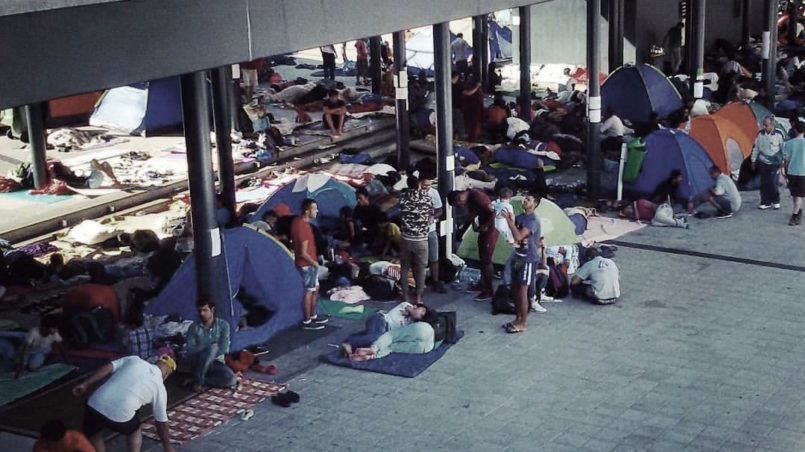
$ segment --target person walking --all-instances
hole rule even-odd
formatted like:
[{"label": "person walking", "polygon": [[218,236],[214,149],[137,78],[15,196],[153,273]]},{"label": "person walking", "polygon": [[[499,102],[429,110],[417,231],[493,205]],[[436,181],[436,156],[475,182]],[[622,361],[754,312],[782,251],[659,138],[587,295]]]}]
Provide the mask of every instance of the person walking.
[{"label": "person walking", "polygon": [[802,218],[802,201],[805,196],[805,140],[804,136],[805,128],[805,124],[797,121],[794,126],[797,136],[785,143],[783,150],[784,155],[783,174],[787,177],[788,185],[793,201],[793,208],[792,215],[788,223],[792,226],[800,225]]}]

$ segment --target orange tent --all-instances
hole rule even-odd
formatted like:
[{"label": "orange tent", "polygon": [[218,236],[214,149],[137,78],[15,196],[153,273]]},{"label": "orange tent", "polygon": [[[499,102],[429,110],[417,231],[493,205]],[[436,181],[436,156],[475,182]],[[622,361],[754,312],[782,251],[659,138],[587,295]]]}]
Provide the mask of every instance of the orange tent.
[{"label": "orange tent", "polygon": [[727,174],[739,171],[743,161],[751,152],[755,137],[749,138],[736,124],[722,116],[714,115],[702,115],[692,118],[689,135],[694,139],[706,150],[712,161]]},{"label": "orange tent", "polygon": [[753,144],[759,130],[759,122],[752,108],[746,102],[733,102],[724,106],[714,115],[728,120],[735,124],[744,134]]}]

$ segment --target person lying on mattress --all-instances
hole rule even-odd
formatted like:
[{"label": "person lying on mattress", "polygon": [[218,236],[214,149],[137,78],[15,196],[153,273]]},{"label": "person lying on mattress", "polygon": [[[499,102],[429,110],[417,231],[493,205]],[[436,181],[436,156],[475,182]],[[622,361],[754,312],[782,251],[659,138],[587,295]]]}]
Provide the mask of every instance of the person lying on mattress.
[{"label": "person lying on mattress", "polygon": [[423,321],[429,311],[425,305],[413,305],[407,302],[402,302],[388,312],[378,312],[366,319],[364,331],[350,335],[341,346],[342,353],[352,361],[365,361],[384,357],[393,352],[402,353],[426,353],[432,350],[434,346],[434,332],[431,325]]}]

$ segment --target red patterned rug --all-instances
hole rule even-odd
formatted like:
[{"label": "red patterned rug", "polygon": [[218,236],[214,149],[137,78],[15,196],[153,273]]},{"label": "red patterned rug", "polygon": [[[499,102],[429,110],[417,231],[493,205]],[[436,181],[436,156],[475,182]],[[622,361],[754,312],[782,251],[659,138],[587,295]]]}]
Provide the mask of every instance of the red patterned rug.
[{"label": "red patterned rug", "polygon": [[[182,444],[205,434],[217,426],[236,416],[240,410],[247,410],[266,399],[287,388],[287,384],[272,383],[244,378],[242,382],[242,387],[236,394],[227,389],[209,389],[195,397],[176,406],[168,411],[171,439],[175,443]],[[159,439],[153,419],[149,418],[142,426],[143,435],[153,439]]]}]

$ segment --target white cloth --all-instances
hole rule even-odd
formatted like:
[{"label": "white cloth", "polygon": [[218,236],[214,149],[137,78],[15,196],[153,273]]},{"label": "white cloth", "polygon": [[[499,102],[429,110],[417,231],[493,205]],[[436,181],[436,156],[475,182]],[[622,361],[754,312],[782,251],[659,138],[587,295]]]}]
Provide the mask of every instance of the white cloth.
[{"label": "white cloth", "polygon": [[530,127],[527,122],[519,118],[513,117],[508,117],[507,120],[508,127],[507,128],[507,138],[510,140],[514,139],[515,135],[523,131],[528,131]]},{"label": "white cloth", "polygon": [[104,384],[98,388],[88,401],[88,405],[107,418],[115,422],[123,423],[132,419],[138,409],[151,402],[154,419],[158,422],[167,422],[167,394],[159,367],[149,363],[137,356],[129,356],[111,362],[113,369],[111,377]]},{"label": "white cloth", "polygon": [[614,114],[600,124],[600,132],[602,136],[609,137],[621,137],[625,135],[627,129],[620,118]]},{"label": "white cloth", "polygon": [[619,271],[613,260],[598,256],[580,267],[576,272],[576,276],[585,281],[589,281],[596,297],[601,300],[608,300],[620,297],[619,278]]},{"label": "white cloth", "polygon": [[410,303],[406,302],[402,302],[389,311],[383,314],[386,320],[389,330],[391,330],[410,324],[412,319],[406,315],[404,315],[406,309],[414,306]]},{"label": "white cloth", "polygon": [[737,212],[740,208],[742,204],[742,200],[739,192],[735,184],[730,177],[722,173],[717,177],[714,188],[714,194],[717,196],[725,195],[730,203],[730,207],[733,212]]},{"label": "white cloth", "polygon": [[504,211],[513,216],[514,214],[514,210],[511,204],[508,200],[498,199],[492,202],[492,207],[495,213],[495,218],[494,223],[495,227],[505,239],[507,243],[512,244],[515,242],[513,234],[507,220],[501,215]]},{"label": "white cloth", "polygon": [[34,327],[27,334],[25,341],[28,347],[28,352],[36,352],[40,350],[48,349],[53,343],[62,342],[63,340],[59,333],[57,332],[51,335],[43,336],[42,335],[39,327]]},{"label": "white cloth", "polygon": [[353,286],[349,287],[335,289],[330,295],[330,300],[339,301],[351,304],[358,303],[364,301],[371,300],[371,297],[365,292],[361,286]]},{"label": "white cloth", "polygon": [[[428,192],[428,194],[432,201],[434,211],[443,207],[443,204],[441,198],[437,189],[431,187]],[[433,221],[429,225],[429,232],[435,232],[436,230],[438,219],[433,217]]]}]

